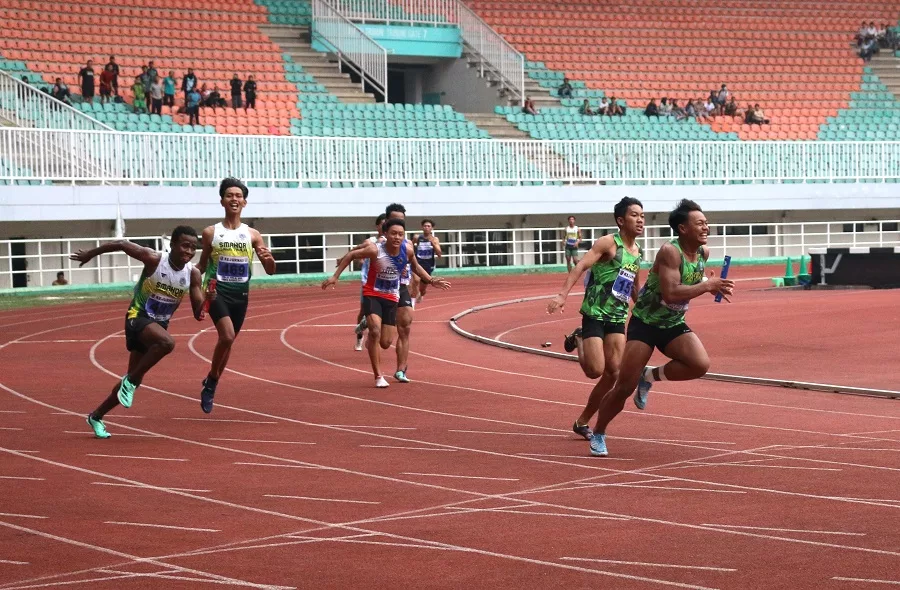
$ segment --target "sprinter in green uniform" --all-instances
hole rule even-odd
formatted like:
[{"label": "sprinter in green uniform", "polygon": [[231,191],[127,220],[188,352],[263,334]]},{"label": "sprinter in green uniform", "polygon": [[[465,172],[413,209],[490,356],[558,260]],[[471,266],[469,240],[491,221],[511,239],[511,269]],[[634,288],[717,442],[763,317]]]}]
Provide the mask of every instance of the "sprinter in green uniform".
[{"label": "sprinter in green uniform", "polygon": [[577,348],[579,361],[584,374],[591,379],[600,379],[593,389],[586,406],[572,427],[574,432],[590,440],[592,433],[588,423],[596,412],[603,397],[615,384],[625,343],[625,328],[630,301],[634,300],[639,287],[639,274],[642,252],[635,239],[643,233],[644,215],[641,201],[625,196],[614,208],[614,217],[620,232],[601,237],[593,243],[591,248],[568,275],[561,291],[548,305],[547,312],[551,314],[558,310],[563,311],[568,294],[586,271],[590,272],[581,309],[582,325],[566,338],[565,348],[569,353]]},{"label": "sprinter in green uniform", "polygon": [[276,264],[260,233],[241,222],[241,213],[246,206],[249,190],[245,184],[234,178],[226,178],[221,182],[219,190],[221,204],[225,210],[225,220],[204,229],[202,236],[202,251],[198,267],[204,274],[204,285],[208,286],[211,280],[215,280],[216,299],[210,305],[209,314],[216,327],[218,339],[213,355],[210,370],[203,384],[201,395],[201,408],[206,413],[211,413],[217,384],[227,364],[233,343],[243,324],[247,310],[254,252],[268,275],[274,274]]},{"label": "sprinter in green uniform", "polygon": [[134,287],[134,293],[125,317],[125,344],[130,354],[127,372],[113,388],[109,396],[86,418],[97,438],[110,438],[102,420],[107,413],[120,404],[125,408],[131,407],[134,394],[146,373],[175,348],[175,342],[167,330],[169,322],[185,294],[189,294],[195,318],[199,320],[205,298],[201,288],[201,273],[191,262],[198,246],[197,231],[187,226],[177,226],[171,236],[171,249],[168,253],[155,251],[126,240],[113,241],[90,250],[81,250],[70,255],[71,259],[80,262],[82,266],[102,253],[122,252],[144,264],[140,279]]},{"label": "sprinter in green uniform", "polygon": [[[654,381],[685,381],[699,378],[706,374],[710,365],[709,357],[700,340],[685,323],[685,315],[691,300],[706,294],[722,293],[726,298],[733,293],[734,282],[726,279],[704,277],[705,265],[709,253],[706,247],[709,231],[707,220],[699,205],[685,198],[669,215],[669,224],[678,237],[663,245],[658,253],[645,285],[641,290],[628,325],[627,340],[616,386],[601,400],[597,422],[590,442],[591,454],[595,456],[607,456],[606,431],[608,425],[623,409],[626,399],[634,392],[635,405],[640,409],[644,408],[649,390]],[[659,368],[646,367],[655,347],[672,360]]]}]

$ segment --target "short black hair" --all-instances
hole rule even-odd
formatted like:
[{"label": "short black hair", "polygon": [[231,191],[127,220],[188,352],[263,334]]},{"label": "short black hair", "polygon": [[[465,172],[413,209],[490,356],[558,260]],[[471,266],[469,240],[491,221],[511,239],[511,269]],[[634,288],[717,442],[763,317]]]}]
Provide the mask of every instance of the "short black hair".
[{"label": "short black hair", "polygon": [[701,207],[694,201],[687,199],[682,199],[678,204],[676,208],[670,212],[668,223],[677,236],[678,232],[678,226],[686,222],[688,218],[689,213],[693,211],[702,211]]},{"label": "short black hair", "polygon": [[402,204],[396,203],[392,203],[386,207],[385,212],[386,217],[390,217],[391,213],[398,212],[404,215],[405,218],[406,213],[406,209]]},{"label": "short black hair", "polygon": [[387,215],[383,213],[376,218],[375,223],[377,225],[382,225],[386,219]]},{"label": "short black hair", "polygon": [[57,277],[63,277],[64,275],[64,271],[58,271],[57,273]]},{"label": "short black hair", "polygon": [[219,191],[220,199],[224,197],[226,190],[230,188],[237,187],[241,189],[245,200],[249,194],[249,188],[239,179],[233,177],[229,177],[222,180],[220,184]]},{"label": "short black hair", "polygon": [[177,243],[181,236],[185,235],[189,235],[197,238],[198,234],[196,230],[190,226],[184,225],[180,225],[173,229],[171,236],[171,241],[173,245]]},{"label": "short black hair", "polygon": [[386,234],[390,228],[396,226],[401,226],[405,231],[405,221],[401,219],[394,218],[389,220],[385,221],[382,227],[382,231]]},{"label": "short black hair", "polygon": [[573,215],[571,215],[567,217],[567,221],[569,219],[573,219],[573,220],[577,218]]},{"label": "short black hair", "polygon": [[614,218],[618,227],[618,218],[624,218],[627,213],[628,209],[631,205],[640,206],[643,210],[643,205],[638,199],[631,197],[624,197],[614,206]]},{"label": "short black hair", "polygon": [[432,225],[432,227],[436,227],[434,221],[428,218],[426,218],[422,220],[420,225],[425,225],[423,224],[428,223]]}]

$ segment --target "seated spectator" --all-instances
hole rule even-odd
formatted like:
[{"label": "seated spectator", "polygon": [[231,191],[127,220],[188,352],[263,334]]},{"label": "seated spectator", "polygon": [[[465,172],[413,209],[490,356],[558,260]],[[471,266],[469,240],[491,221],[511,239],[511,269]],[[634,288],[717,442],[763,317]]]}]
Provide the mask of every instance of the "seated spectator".
[{"label": "seated spectator", "polygon": [[[703,105],[703,118],[707,119],[712,117],[716,115],[717,106],[710,96]],[[722,110],[724,112],[727,102],[725,106],[724,104]]]},{"label": "seated spectator", "polygon": [[63,78],[57,77],[54,85],[52,88],[50,93],[53,98],[69,105],[72,105],[69,88],[61,79]]},{"label": "seated spectator", "polygon": [[892,50],[896,50],[898,46],[898,42],[900,42],[900,38],[898,38],[897,29],[893,27],[886,26],[885,43],[886,48]]},{"label": "seated spectator", "polygon": [[52,282],[52,286],[64,286],[69,284],[65,276],[63,271],[59,271],[56,276],[57,276],[56,280]]},{"label": "seated spectator", "polygon": [[590,109],[589,99],[584,99],[583,103],[579,110],[580,114],[590,116],[596,114]]},{"label": "seated spectator", "polygon": [[753,107],[749,103],[744,111],[744,124],[748,124],[748,125],[752,123],[753,115]]},{"label": "seated spectator", "polygon": [[696,118],[698,115],[698,111],[692,99],[689,99],[685,107],[685,118],[692,118],[690,117]]},{"label": "seated spectator", "polygon": [[671,114],[675,117],[676,121],[681,121],[687,117],[685,110],[677,104],[677,101],[673,99],[671,102]]},{"label": "seated spectator", "polygon": [[756,124],[761,125],[770,123],[769,119],[765,118],[764,111],[760,108],[759,104],[755,104],[752,110],[752,114],[748,116],[750,124]]},{"label": "seated spectator", "polygon": [[210,107],[214,109],[219,108],[227,108],[227,103],[224,98],[222,98],[217,86],[214,86],[213,90],[204,95],[204,99],[203,106]]},{"label": "seated spectator", "polygon": [[856,35],[857,44],[861,44],[865,40],[867,32],[867,26],[864,20]]},{"label": "seated spectator", "polygon": [[604,96],[601,100],[597,109],[594,114],[597,115],[605,115],[609,107],[609,102]]},{"label": "seated spectator", "polygon": [[530,97],[526,97],[523,108],[523,113],[533,115],[537,115],[538,113],[535,106],[534,102],[532,101]]},{"label": "seated spectator", "polygon": [[659,117],[659,110],[654,98],[651,98],[650,101],[646,107],[644,112],[645,116],[649,117],[654,116]]},{"label": "seated spectator", "polygon": [[615,96],[611,96],[609,101],[609,105],[606,110],[606,114],[609,116],[624,116],[624,110],[618,102]]},{"label": "seated spectator", "polygon": [[569,82],[568,78],[564,78],[563,84],[559,86],[558,91],[558,96],[562,98],[572,98],[573,88]]},{"label": "seated spectator", "polygon": [[874,21],[869,23],[866,29],[866,39],[873,38],[877,38],[878,31],[875,25]]},{"label": "seated spectator", "polygon": [[667,97],[662,97],[660,104],[658,108],[659,115],[662,117],[667,117],[672,115],[672,109]]},{"label": "seated spectator", "polygon": [[858,47],[858,54],[865,62],[869,62],[873,56],[879,51],[874,37],[868,37],[860,43]]},{"label": "seated spectator", "polygon": [[144,88],[142,76],[138,75],[135,79],[131,88],[134,96],[133,106],[134,112],[139,114],[143,113],[147,113],[147,109],[146,96],[144,92]]},{"label": "seated spectator", "polygon": [[735,97],[732,95],[728,103],[726,103],[724,110],[724,115],[733,117],[740,116],[744,113],[738,106],[736,102]]}]

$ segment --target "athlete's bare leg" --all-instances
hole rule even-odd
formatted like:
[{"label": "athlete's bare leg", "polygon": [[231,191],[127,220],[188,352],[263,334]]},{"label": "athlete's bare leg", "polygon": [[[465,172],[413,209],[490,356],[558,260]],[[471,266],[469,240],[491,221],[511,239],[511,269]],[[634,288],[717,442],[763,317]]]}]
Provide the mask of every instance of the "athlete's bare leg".
[{"label": "athlete's bare leg", "polygon": [[654,380],[658,380],[664,375],[664,381],[683,381],[696,379],[705,375],[710,368],[710,361],[707,353],[698,336],[693,331],[679,336],[667,345],[664,352],[671,360],[664,365],[653,369],[654,375]]},{"label": "athlete's bare leg", "polygon": [[596,379],[601,377],[604,373],[605,361],[605,346],[603,338],[593,337],[585,339],[578,337],[576,339],[579,363],[585,375],[591,379]]},{"label": "athlete's bare leg", "polygon": [[406,371],[410,346],[410,339],[411,325],[413,321],[413,307],[404,307],[397,310],[397,324],[396,329],[398,336],[396,347],[397,365],[397,371]]},{"label": "athlete's bare leg", "polygon": [[[591,392],[587,403],[582,413],[576,421],[577,425],[587,425],[599,408],[604,395],[612,389],[619,377],[619,369],[624,351],[626,339],[624,334],[613,333],[605,336],[602,340],[602,353],[605,361],[605,366],[602,370],[602,376]],[[601,340],[597,338],[591,338],[587,341]]]},{"label": "athlete's bare leg", "polygon": [[634,393],[643,370],[653,353],[653,348],[641,341],[633,340],[626,343],[620,366],[618,379],[615,385],[601,400],[598,410],[598,417],[594,430],[594,434],[605,434],[607,426],[623,409],[626,400]]},{"label": "athlete's bare leg", "polygon": [[213,355],[210,370],[208,376],[217,382],[224,371],[230,357],[232,346],[236,336],[232,320],[229,316],[222,316],[215,324],[218,334],[218,338]]},{"label": "athlete's bare leg", "polygon": [[382,339],[382,320],[380,316],[376,314],[369,314],[367,317],[368,331],[366,346],[375,378],[381,376],[380,365],[380,357],[381,347],[380,342]]}]

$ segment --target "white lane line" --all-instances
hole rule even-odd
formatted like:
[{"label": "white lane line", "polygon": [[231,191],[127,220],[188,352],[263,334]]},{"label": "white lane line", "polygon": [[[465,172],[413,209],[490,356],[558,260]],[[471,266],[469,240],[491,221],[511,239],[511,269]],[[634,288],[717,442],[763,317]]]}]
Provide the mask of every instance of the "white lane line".
[{"label": "white lane line", "polygon": [[200,528],[166,525],[147,523],[124,522],[118,521],[105,521],[104,524],[144,527],[158,528],[175,530],[197,532],[222,532],[218,529]]},{"label": "white lane line", "polygon": [[848,577],[833,577],[832,580],[854,582],[858,582],[878,584],[896,585],[900,585],[900,581],[890,580],[869,579]]},{"label": "white lane line", "polygon": [[195,421],[208,422],[237,423],[252,424],[278,424],[274,421],[268,421],[229,419],[194,418],[184,417],[175,417],[171,420]]},{"label": "white lane line", "polygon": [[23,429],[24,428],[14,427],[0,427],[0,430],[7,431],[22,431]]},{"label": "white lane line", "polygon": [[872,502],[881,502],[896,503],[900,503],[900,499],[883,499],[861,498],[856,498],[835,496],[834,495],[833,499],[841,499],[857,501]]},{"label": "white lane line", "polygon": [[30,519],[46,519],[49,518],[45,516],[33,515],[24,514],[10,513],[4,513],[0,512],[0,516],[7,517],[29,518]]},{"label": "white lane line", "polygon": [[516,478],[488,477],[443,474],[429,473],[407,472],[403,472],[402,475],[426,476],[429,477],[455,478],[464,479],[485,480],[500,481],[521,481]]},{"label": "white lane line", "polygon": [[[99,485],[119,487],[123,487],[147,489],[143,486],[131,484],[108,482],[91,482],[91,485]],[[213,490],[192,489],[171,487],[166,487],[165,490],[172,490],[181,492],[196,493],[209,493]]]},{"label": "white lane line", "polygon": [[591,459],[598,462],[617,461],[632,461],[635,460],[631,458],[609,457],[596,457],[584,454],[574,455],[552,454],[526,453],[514,453],[518,456],[533,457],[555,457],[583,459]]},{"label": "white lane line", "polygon": [[[121,419],[144,419],[147,417],[145,416],[129,414],[117,414],[115,417],[116,420]],[[59,415],[72,417],[72,413],[68,412],[51,412],[51,415]],[[82,419],[84,418],[84,415],[81,415]]]},{"label": "white lane line", "polygon": [[308,445],[316,445],[317,443],[312,442],[290,441],[269,440],[247,439],[225,438],[211,438],[208,440],[221,441],[240,442],[263,443],[285,444]]},{"label": "white lane line", "polygon": [[382,445],[359,445],[360,447],[367,448],[399,449],[406,450],[416,450],[440,452],[455,452],[458,450],[456,449],[425,447],[400,446]]},{"label": "white lane line", "polygon": [[328,498],[287,495],[265,494],[265,497],[275,498],[294,499],[329,502],[334,502],[358,504],[377,505],[381,502],[369,501],[348,500]]},{"label": "white lane line", "polygon": [[631,519],[624,517],[597,515],[591,515],[570,513],[546,512],[535,510],[526,510],[514,508],[493,508],[485,509],[454,507],[450,507],[455,511],[463,513],[474,513],[489,512],[519,514],[525,515],[548,516],[583,519],[596,520],[609,520],[626,521]]},{"label": "white lane line", "polygon": [[21,565],[29,565],[29,562],[10,560],[6,560],[0,559],[0,564]]},{"label": "white lane line", "polygon": [[88,453],[87,456],[109,458],[132,459],[143,460],[164,461],[183,462],[187,462],[189,459],[175,458],[166,458],[154,457],[140,456],[118,455]]},{"label": "white lane line", "polygon": [[724,445],[734,445],[738,444],[733,442],[717,441],[695,440],[665,439],[659,439],[650,438],[646,439],[642,439],[651,442],[658,442],[681,443],[703,444]]},{"label": "white lane line", "polygon": [[11,342],[10,344],[44,344],[67,343],[92,343],[96,341],[95,339],[61,339],[59,340],[19,340]]},{"label": "white lane line", "polygon": [[0,413],[13,414],[23,414],[27,413],[25,411],[15,410],[0,410]]},{"label": "white lane line", "polygon": [[834,468],[809,467],[791,466],[764,465],[741,463],[720,463],[694,462],[691,466],[724,467],[733,467],[756,468],[776,469],[797,470],[833,471],[843,471],[842,469]]},{"label": "white lane line", "polygon": [[543,437],[552,437],[556,438],[567,437],[567,432],[562,431],[558,434],[540,433],[505,432],[495,431],[468,430],[458,429],[450,429],[448,432],[481,434],[498,435],[511,435],[520,436]]},{"label": "white lane line", "polygon": [[302,465],[286,464],[268,463],[252,462],[234,462],[234,465],[254,466],[273,467],[289,468],[310,469],[328,469],[327,467],[319,466]]},{"label": "white lane line", "polygon": [[619,487],[631,487],[639,489],[656,489],[665,490],[688,491],[692,491],[716,493],[746,494],[746,491],[728,490],[719,490],[703,488],[699,488],[675,486],[665,486],[643,485],[631,485],[625,484]]},{"label": "white lane line", "polygon": [[31,454],[40,454],[40,451],[30,450],[14,449],[10,449],[11,451],[20,453]]},{"label": "white lane line", "polygon": [[854,536],[865,536],[866,533],[847,532],[839,531],[812,530],[802,529],[778,528],[750,526],[705,523],[700,526],[705,526],[718,527],[730,529],[755,530],[760,530],[782,532],[788,532],[831,535]]},{"label": "white lane line", "polygon": [[[149,438],[160,438],[160,436],[156,434],[121,433],[123,432],[114,431],[114,435],[117,437],[126,437]],[[93,433],[90,431],[86,431],[83,430],[79,431],[63,431],[63,433],[68,434],[73,434],[89,436],[93,437]]]},{"label": "white lane line", "polygon": [[567,557],[561,557],[560,560],[590,562],[616,564],[666,568],[726,572],[734,572],[738,570],[731,568],[723,568],[707,566],[698,566],[674,564],[670,564],[639,562],[614,560],[591,558]]},{"label": "white lane line", "polygon": [[0,475],[0,479],[20,480],[27,481],[44,481],[46,478],[36,477],[12,476]]},{"label": "white lane line", "polygon": [[395,430],[418,430],[414,427],[401,427],[383,426],[361,425],[336,425],[330,424],[329,426],[337,428],[360,429],[372,429]]}]

